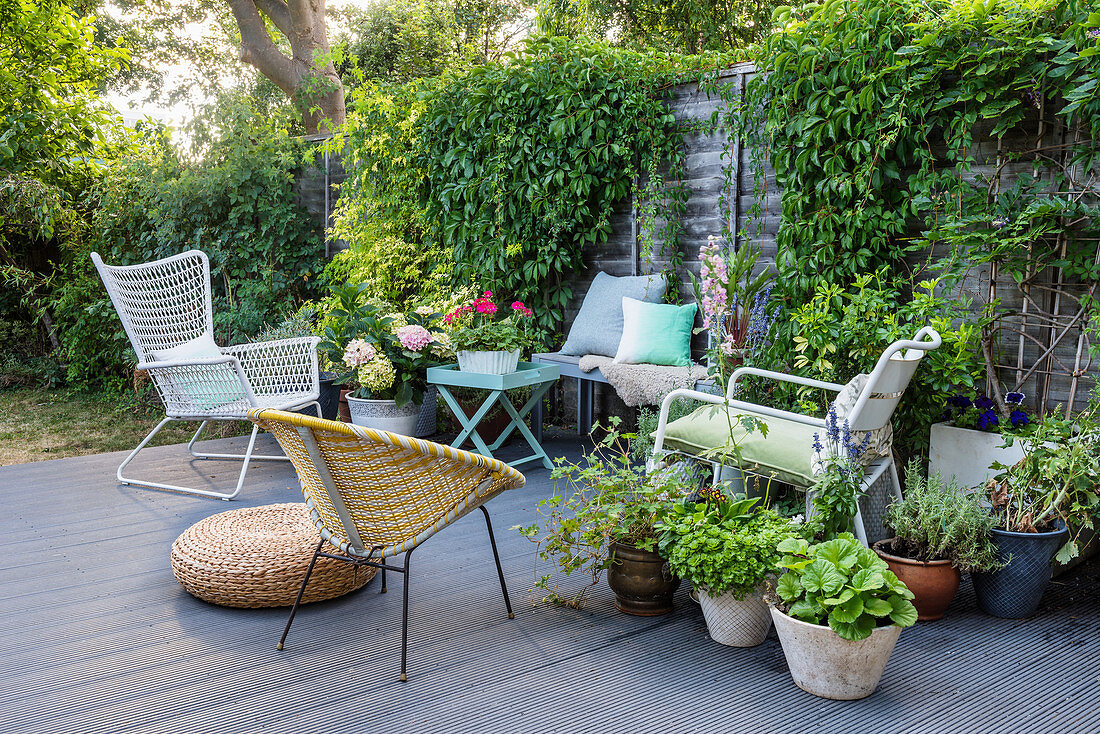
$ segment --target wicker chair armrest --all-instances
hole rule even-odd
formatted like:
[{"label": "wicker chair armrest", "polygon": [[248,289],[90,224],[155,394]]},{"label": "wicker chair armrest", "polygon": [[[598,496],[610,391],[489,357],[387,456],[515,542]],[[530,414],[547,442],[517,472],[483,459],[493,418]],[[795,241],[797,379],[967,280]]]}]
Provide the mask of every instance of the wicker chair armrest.
[{"label": "wicker chair armrest", "polygon": [[159,392],[169,414],[201,416],[210,415],[243,415],[249,406],[256,404],[256,397],[240,361],[234,355],[225,355],[218,357],[203,357],[146,362],[140,362],[135,369],[147,371]]},{"label": "wicker chair armrest", "polygon": [[224,353],[238,358],[253,390],[261,395],[296,393],[315,393],[319,391],[319,375],[317,346],[320,342],[319,337],[300,337],[294,338],[229,346],[222,349]]}]

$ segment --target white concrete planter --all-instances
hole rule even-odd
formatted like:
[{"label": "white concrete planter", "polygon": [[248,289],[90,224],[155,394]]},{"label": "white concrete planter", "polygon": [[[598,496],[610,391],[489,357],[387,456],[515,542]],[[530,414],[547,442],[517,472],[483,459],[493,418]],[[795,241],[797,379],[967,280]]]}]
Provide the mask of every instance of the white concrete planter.
[{"label": "white concrete planter", "polygon": [[412,436],[415,432],[422,408],[411,402],[398,409],[394,400],[379,400],[355,398],[348,395],[347,400],[353,424],[365,427],[408,436]]},{"label": "white concrete planter", "polygon": [[981,486],[998,472],[990,468],[995,461],[1010,467],[1025,456],[1018,438],[1011,447],[1001,448],[1005,438],[999,433],[993,433],[958,427],[946,422],[931,425],[930,439],[929,474],[939,473],[946,483],[954,478],[960,488],[969,489]]},{"label": "white concrete planter", "polygon": [[514,373],[517,369],[521,350],[517,349],[512,351],[471,351],[463,350],[456,352],[460,371],[498,375]]},{"label": "white concrete planter", "polygon": [[794,682],[802,689],[816,696],[837,700],[854,700],[871,696],[881,679],[890,656],[902,629],[895,625],[876,628],[868,638],[856,641],[845,640],[827,626],[810,624],[793,618],[771,606],[771,614]]},{"label": "white concrete planter", "polygon": [[765,639],[772,625],[769,609],[759,590],[749,594],[739,601],[730,591],[716,596],[710,596],[704,588],[697,587],[698,600],[707,624],[709,635],[714,641],[724,645],[738,647],[752,647],[761,644]]}]

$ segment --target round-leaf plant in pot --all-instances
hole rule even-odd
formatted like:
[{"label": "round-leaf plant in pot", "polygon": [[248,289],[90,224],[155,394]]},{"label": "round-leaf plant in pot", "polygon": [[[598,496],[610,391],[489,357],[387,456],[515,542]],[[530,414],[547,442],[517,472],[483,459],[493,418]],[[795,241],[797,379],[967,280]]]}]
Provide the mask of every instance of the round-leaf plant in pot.
[{"label": "round-leaf plant in pot", "polygon": [[670,505],[659,521],[659,550],[669,561],[672,571],[695,585],[710,636],[715,642],[736,647],[749,647],[761,644],[772,626],[771,616],[763,595],[766,580],[777,573],[781,555],[777,549],[779,542],[800,535],[802,524],[781,517],[771,509],[754,507],[761,499],[726,494],[727,488],[719,486],[704,491],[699,502],[687,501]]},{"label": "round-leaf plant in pot", "polygon": [[[541,522],[514,528],[538,545],[538,557],[554,565],[554,572],[536,579],[536,586],[549,592],[546,599],[578,608],[584,604],[589,593],[606,569],[617,608],[625,613],[646,616],[664,614],[673,610],[673,594],[681,583],[657,549],[656,522],[667,506],[695,488],[685,488],[672,472],[664,472],[652,477],[631,462],[617,416],[609,418],[609,431],[593,452],[576,464],[560,460],[552,473],[556,488],[555,494],[539,503],[537,512]],[[577,574],[586,579],[582,588],[566,587],[565,577]]]},{"label": "round-leaf plant in pot", "polygon": [[485,291],[483,295],[447,314],[443,320],[448,332],[450,344],[454,350],[461,371],[491,374],[508,374],[516,371],[522,351],[530,346],[532,341],[529,330],[533,314],[532,310],[519,301],[513,302],[507,314],[498,318],[499,307],[492,300],[492,291]]},{"label": "round-leaf plant in pot", "polygon": [[962,492],[954,482],[945,485],[937,474],[928,479],[922,473],[919,461],[913,460],[907,469],[905,498],[891,502],[885,513],[884,524],[894,532],[894,536],[874,544],[874,550],[914,595],[913,603],[921,621],[940,620],[957,592],[962,572],[987,571],[997,568],[997,553],[989,533],[995,522],[977,494]]},{"label": "round-leaf plant in pot", "polygon": [[426,369],[439,361],[436,354],[444,345],[442,335],[429,330],[430,317],[417,313],[405,314],[390,312],[376,304],[362,302],[362,286],[349,285],[332,288],[334,305],[326,317],[322,343],[318,346],[328,362],[340,375],[337,381],[348,387],[347,400],[353,424],[410,436],[414,435],[427,386]]},{"label": "round-leaf plant in pot", "polygon": [[[1094,517],[1100,507],[1100,428],[1095,419],[1095,405],[1071,420],[1054,411],[1033,423],[1023,442],[1024,458],[1011,467],[995,464],[1000,473],[989,481],[990,501],[997,523],[991,532],[1000,567],[987,573],[972,574],[977,601],[980,608],[991,615],[1006,618],[1025,618],[1036,612],[1051,575],[1051,561],[1067,562],[1078,554],[1077,537],[1083,529],[1092,529]],[[1006,443],[1015,440],[1007,435]]]},{"label": "round-leaf plant in pot", "polygon": [[776,584],[777,604],[770,610],[794,682],[805,691],[824,698],[850,700],[868,697],[878,685],[902,628],[916,623],[917,612],[910,600],[913,595],[879,557],[848,532],[813,546],[803,539],[785,539],[777,548],[784,554],[779,563],[786,571]]}]

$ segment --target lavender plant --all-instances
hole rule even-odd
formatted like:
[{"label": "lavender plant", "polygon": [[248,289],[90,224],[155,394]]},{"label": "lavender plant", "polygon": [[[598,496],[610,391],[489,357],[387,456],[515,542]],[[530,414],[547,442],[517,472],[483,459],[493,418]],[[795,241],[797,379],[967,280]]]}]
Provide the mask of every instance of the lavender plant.
[{"label": "lavender plant", "polygon": [[861,441],[855,443],[847,420],[840,421],[834,407],[830,406],[825,422],[824,442],[820,434],[815,433],[813,443],[814,455],[820,464],[820,470],[810,491],[812,511],[808,522],[814,526],[816,537],[827,540],[853,530],[853,523],[862,489],[864,469],[861,458],[870,443],[870,434],[865,434]]}]

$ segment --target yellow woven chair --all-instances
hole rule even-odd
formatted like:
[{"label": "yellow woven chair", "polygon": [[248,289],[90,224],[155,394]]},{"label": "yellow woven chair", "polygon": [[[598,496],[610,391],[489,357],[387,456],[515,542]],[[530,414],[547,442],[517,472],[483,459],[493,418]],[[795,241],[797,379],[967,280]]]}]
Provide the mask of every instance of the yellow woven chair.
[{"label": "yellow woven chair", "polygon": [[[324,557],[381,568],[381,592],[386,592],[386,570],[404,573],[401,670],[400,680],[405,682],[408,628],[409,574],[411,552],[437,532],[477,508],[483,511],[509,619],[514,619],[487,509],[483,504],[501,492],[525,485],[525,476],[503,462],[465,451],[388,432],[271,409],[249,410],[249,419],[275,436],[295,467],[312,518],[321,536],[278,646],[281,651],[317,558]],[[403,566],[385,564],[385,559],[404,553]],[[337,548],[342,556],[321,552],[325,540]]]}]

